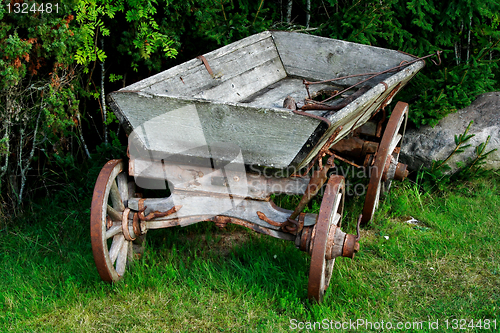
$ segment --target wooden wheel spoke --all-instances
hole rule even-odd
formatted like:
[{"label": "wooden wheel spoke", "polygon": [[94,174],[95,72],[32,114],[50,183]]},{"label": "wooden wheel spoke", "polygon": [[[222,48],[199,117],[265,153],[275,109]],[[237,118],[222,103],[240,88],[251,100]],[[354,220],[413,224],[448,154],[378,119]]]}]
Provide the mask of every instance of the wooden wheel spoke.
[{"label": "wooden wheel spoke", "polygon": [[106,232],[105,238],[106,240],[122,232],[122,228],[121,225],[115,224],[117,225],[113,225],[110,229],[109,228]]},{"label": "wooden wheel spoke", "polygon": [[129,193],[127,175],[124,173],[120,173],[116,178],[118,190],[120,194],[120,197],[122,202],[126,202],[127,201],[129,197]]},{"label": "wooden wheel spoke", "polygon": [[128,249],[130,242],[128,241],[124,241],[119,251],[116,263],[116,272],[121,276],[125,273],[126,264],[128,256]]},{"label": "wooden wheel spoke", "polygon": [[118,234],[113,237],[113,239],[109,252],[109,256],[112,264],[114,264],[118,256],[120,250],[125,240],[123,234]]},{"label": "wooden wheel spoke", "polygon": [[335,215],[332,220],[332,226],[338,226],[342,217],[339,213],[335,213]]},{"label": "wooden wheel spoke", "polygon": [[326,291],[329,286],[329,284],[331,279],[334,263],[335,265],[335,259],[331,259],[331,260],[326,261],[325,274],[325,280],[324,284],[325,284],[324,288],[324,292],[326,292]]},{"label": "wooden wheel spoke", "polygon": [[[338,211],[338,209],[342,201],[343,193],[341,192],[337,194],[336,201],[333,208],[332,212],[339,212]],[[341,219],[341,215],[337,213],[335,213],[335,214],[333,217],[332,215],[333,219],[332,221],[333,225],[337,225],[338,224],[334,223],[336,218],[338,214],[339,215]]]},{"label": "wooden wheel spoke", "polygon": [[107,207],[107,213],[112,220],[115,221],[120,221],[121,223],[122,217],[122,213],[116,210],[108,204]]},{"label": "wooden wheel spoke", "polygon": [[114,180],[111,185],[110,192],[109,196],[110,196],[112,203],[112,207],[116,210],[120,211],[121,213],[125,209],[117,184],[116,180]]},{"label": "wooden wheel spoke", "polygon": [[402,135],[398,133],[395,137],[395,141],[394,139],[389,149],[389,153],[390,152],[389,156],[391,156],[393,152],[398,145],[401,141],[402,137]]}]

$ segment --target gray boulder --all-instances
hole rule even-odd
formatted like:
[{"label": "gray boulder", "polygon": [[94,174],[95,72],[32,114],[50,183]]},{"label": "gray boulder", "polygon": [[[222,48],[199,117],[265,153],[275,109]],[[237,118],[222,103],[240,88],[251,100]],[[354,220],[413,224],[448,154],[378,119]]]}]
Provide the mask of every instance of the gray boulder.
[{"label": "gray boulder", "polygon": [[451,167],[453,171],[457,169],[456,161],[466,161],[468,157],[475,157],[475,147],[486,141],[488,136],[492,136],[485,151],[486,152],[495,148],[499,149],[488,156],[484,167],[488,169],[500,169],[500,92],[493,92],[481,95],[469,106],[445,117],[434,128],[427,126],[416,129],[407,129],[400,155],[400,161],[407,164],[410,170],[418,170],[421,166],[430,167],[433,160],[444,160],[455,148],[454,136],[464,132],[471,120],[474,121],[468,133],[476,135],[467,142],[472,145],[462,153],[454,155],[447,164]]}]

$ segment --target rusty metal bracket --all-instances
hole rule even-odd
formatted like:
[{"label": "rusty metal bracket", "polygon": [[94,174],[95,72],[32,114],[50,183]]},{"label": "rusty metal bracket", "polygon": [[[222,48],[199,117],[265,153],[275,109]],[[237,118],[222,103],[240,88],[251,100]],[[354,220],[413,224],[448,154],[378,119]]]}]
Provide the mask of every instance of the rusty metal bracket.
[{"label": "rusty metal bracket", "polygon": [[214,75],[212,70],[206,59],[203,55],[199,55],[201,56],[197,56],[196,58],[201,60],[205,66],[208,72],[213,79],[214,77]]},{"label": "rusty metal bracket", "polygon": [[324,117],[319,116],[307,113],[307,112],[300,111],[296,110],[292,110],[293,113],[304,116],[319,120],[325,122],[329,128],[331,124],[330,120]]},{"label": "rusty metal bracket", "polygon": [[[376,132],[376,137],[379,138],[380,138],[382,134],[382,130],[383,124],[385,121],[387,116],[385,108],[383,108],[382,111],[382,115],[381,120],[377,123]],[[374,113],[374,115],[378,113],[380,111],[376,110],[378,111]]]},{"label": "rusty metal bracket", "polygon": [[278,227],[283,231],[292,234],[296,235],[302,231],[304,227],[305,213],[300,213],[297,220],[290,218],[283,222],[277,222],[268,218],[263,212],[257,211],[257,214],[260,219],[271,225]]},{"label": "rusty metal bracket", "polygon": [[332,155],[337,159],[342,161],[355,167],[359,169],[362,169],[363,167],[358,165],[355,163],[336,154]]},{"label": "rusty metal bracket", "polygon": [[149,221],[155,218],[164,217],[168,216],[178,211],[182,208],[182,205],[177,205],[165,212],[160,212],[158,211],[152,212],[146,216],[144,216],[144,211],[138,213],[140,221]]},{"label": "rusty metal bracket", "polygon": [[297,234],[297,231],[299,227],[299,222],[295,220],[288,218],[283,224],[283,225],[281,228],[283,231],[288,232],[295,235]]},{"label": "rusty metal bracket", "polygon": [[145,231],[145,227],[143,222],[141,223],[139,223],[139,218],[138,213],[134,213],[133,216],[133,230],[135,235],[140,235],[144,233]]},{"label": "rusty metal bracket", "polygon": [[330,156],[328,165],[321,169],[314,171],[314,172],[307,187],[305,192],[302,197],[299,203],[292,214],[290,215],[289,219],[295,220],[302,211],[310,201],[319,191],[326,181],[328,177],[327,178],[327,173],[329,169],[334,163],[334,158]]},{"label": "rusty metal bracket", "polygon": [[212,220],[218,228],[225,228],[228,223],[231,223],[231,218],[226,216],[218,216],[220,215],[213,217]]},{"label": "rusty metal bracket", "polygon": [[177,205],[169,209],[168,211],[164,212],[155,211],[150,213],[146,216],[145,217],[144,212],[147,208],[147,206],[144,206],[144,199],[140,199],[138,203],[139,209],[138,214],[137,212],[138,218],[142,221],[149,221],[155,218],[164,217],[172,214],[178,211],[182,208],[182,205]]},{"label": "rusty metal bracket", "polygon": [[305,217],[306,213],[300,213],[298,219],[298,224],[296,232],[297,233],[301,232],[303,230],[305,221]]},{"label": "rusty metal bracket", "polygon": [[[329,169],[334,166],[335,154],[325,148],[325,154],[328,153],[332,155],[328,160],[325,166],[320,165],[320,169],[314,171],[307,187],[299,203],[293,212],[287,220],[279,225],[282,229],[284,231],[296,234],[303,229],[304,221],[303,222],[304,216],[302,212],[307,205],[317,194],[328,178],[327,175]],[[261,216],[265,214],[258,212],[259,218],[263,219]]]},{"label": "rusty metal bracket", "polygon": [[311,97],[309,89],[309,83],[308,81],[304,79],[303,82],[303,83],[305,86],[306,91],[309,99],[311,99]]},{"label": "rusty metal bracket", "polygon": [[136,239],[137,235],[135,235],[136,237],[132,238],[129,231],[128,221],[128,217],[130,212],[130,209],[129,208],[125,208],[124,212],[123,210],[122,221],[122,232],[126,240],[131,241],[135,240]]},{"label": "rusty metal bracket", "polygon": [[284,223],[285,222],[277,222],[268,218],[265,214],[266,213],[260,212],[262,211],[257,211],[257,214],[260,219],[273,226],[279,227],[281,228]]},{"label": "rusty metal bracket", "polygon": [[[401,87],[401,82],[399,82],[392,90],[384,100],[381,104],[377,111],[375,114],[381,109],[385,109],[385,108],[390,102],[395,95],[399,90]],[[384,83],[386,82],[381,82],[385,84],[387,90],[387,84]]]}]

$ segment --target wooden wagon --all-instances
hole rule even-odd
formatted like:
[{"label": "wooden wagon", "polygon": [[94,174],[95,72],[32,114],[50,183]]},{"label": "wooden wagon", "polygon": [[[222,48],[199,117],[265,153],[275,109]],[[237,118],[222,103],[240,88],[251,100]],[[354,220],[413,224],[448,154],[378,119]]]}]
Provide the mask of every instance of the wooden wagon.
[{"label": "wooden wagon", "polygon": [[[111,160],[104,166],[96,182],[91,209],[91,232],[93,253],[99,274],[104,281],[116,281],[123,276],[129,260],[142,253],[145,234],[150,229],[184,226],[201,221],[214,221],[220,228],[231,222],[273,237],[293,241],[298,248],[311,254],[308,293],[309,298],[321,301],[329,283],[335,258],[341,256],[352,258],[359,249],[359,223],[369,222],[376,208],[381,194],[387,190],[392,179],[404,179],[407,167],[397,162],[408,113],[408,105],[399,101],[387,123],[385,109],[397,92],[424,66],[424,61],[401,52],[298,33],[272,31],[254,35],[211,52],[110,94],[107,101],[129,135],[129,161]],[[345,184],[343,176],[329,174],[336,158],[371,172],[363,213],[358,222],[358,235],[345,234],[341,229]],[[277,207],[269,198],[278,193],[303,195],[294,212]],[[171,194],[165,198],[142,198],[136,194],[135,184],[143,188],[168,188]],[[319,214],[303,213],[304,208],[320,190],[324,194]]]}]

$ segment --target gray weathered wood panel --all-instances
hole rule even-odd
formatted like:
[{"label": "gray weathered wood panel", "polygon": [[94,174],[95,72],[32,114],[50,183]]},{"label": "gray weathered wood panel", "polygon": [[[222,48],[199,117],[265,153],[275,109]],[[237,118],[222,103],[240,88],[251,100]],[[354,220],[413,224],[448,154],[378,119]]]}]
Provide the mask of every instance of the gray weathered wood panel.
[{"label": "gray weathered wood panel", "polygon": [[[303,83],[303,79],[287,77],[262,89],[253,95],[241,101],[243,103],[247,103],[251,106],[262,107],[276,107],[281,108],[286,97],[290,96],[294,98],[296,102],[303,101],[307,96],[307,92]],[[325,84],[316,84],[318,85],[313,85],[309,88],[311,95],[322,90],[328,90],[332,91],[340,88],[336,86]]]},{"label": "gray weathered wood panel", "polygon": [[[273,31],[272,35],[279,54],[288,75],[301,77],[319,81],[356,74],[378,72],[397,66],[404,60],[411,61],[415,58],[397,51],[316,36],[279,31]],[[337,82],[341,85],[351,85],[359,82],[360,78],[352,78]],[[375,79],[372,84],[379,82],[392,74],[388,74]]]},{"label": "gray weathered wood panel", "polygon": [[171,96],[192,97],[231,102],[238,101],[275,82],[287,76],[285,72],[273,41],[269,32],[254,35],[206,54],[205,57],[213,72],[213,78],[208,72],[201,60],[195,59],[174,67],[147,79],[127,87],[122,90],[140,90],[153,94],[166,94]]},{"label": "gray weathered wood panel", "polygon": [[109,94],[115,112],[120,114],[121,119],[129,124],[126,128],[133,129],[136,136],[145,148],[158,160],[169,154],[184,154],[206,158],[210,157],[206,145],[210,146],[220,142],[230,143],[240,147],[245,164],[269,166],[276,168],[285,168],[289,166],[296,155],[319,124],[318,120],[294,114],[287,109],[250,107],[239,103],[225,103],[193,99],[189,100],[162,95],[150,95],[142,93],[124,92],[117,92]]},{"label": "gray weathered wood panel", "polygon": [[[129,161],[129,176],[133,176],[140,187],[142,182],[149,184],[153,184],[151,180],[161,180],[157,189],[166,189],[165,179],[168,181],[169,191],[180,190],[196,192],[214,193],[244,197],[260,200],[267,200],[271,194],[278,193],[285,193],[291,195],[303,195],[310,181],[309,177],[283,178],[277,178],[262,174],[247,172],[243,169],[238,170],[230,165],[223,166],[224,174],[221,169],[213,168],[212,166],[204,167],[189,165],[170,164],[167,162],[161,163],[160,161],[144,160],[132,157]],[[216,177],[222,178],[225,184],[214,184],[212,180]],[[150,186],[143,186],[149,189]]]}]

